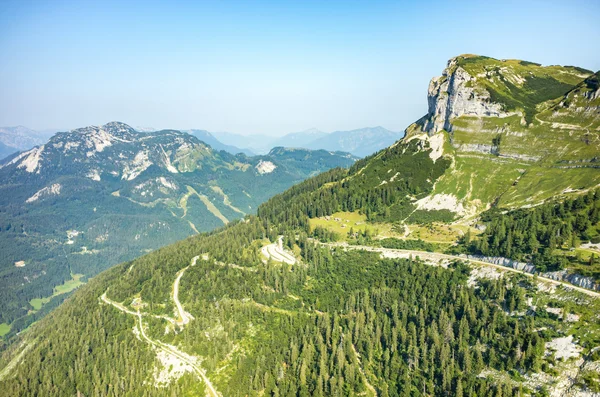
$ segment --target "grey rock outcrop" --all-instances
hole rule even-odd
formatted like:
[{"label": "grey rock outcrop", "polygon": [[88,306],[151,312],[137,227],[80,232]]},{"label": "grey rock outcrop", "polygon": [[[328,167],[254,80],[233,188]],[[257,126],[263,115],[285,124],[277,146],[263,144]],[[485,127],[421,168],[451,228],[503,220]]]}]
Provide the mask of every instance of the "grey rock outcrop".
[{"label": "grey rock outcrop", "polygon": [[536,267],[531,264],[526,263],[517,261],[502,257],[490,257],[478,255],[463,255],[459,255],[468,259],[476,260],[493,264],[512,268],[530,273],[535,273],[536,269],[534,268]]},{"label": "grey rock outcrop", "polygon": [[559,281],[566,281],[574,285],[584,288],[594,290],[600,290],[600,285],[594,282],[591,278],[587,277],[577,274],[570,274],[564,270],[562,271],[540,273],[541,276]]},{"label": "grey rock outcrop", "polygon": [[431,80],[428,90],[428,114],[424,126],[424,130],[431,135],[443,130],[452,131],[451,119],[464,115],[479,117],[505,117],[511,114],[504,111],[500,104],[492,102],[489,92],[482,88],[478,88],[474,78],[458,64],[458,57],[450,59],[441,76]]},{"label": "grey rock outcrop", "polygon": [[461,144],[459,145],[455,145],[455,148],[463,152],[471,152],[487,154],[493,154],[495,148],[497,151],[497,147],[493,146],[494,145],[480,144]]},{"label": "grey rock outcrop", "polygon": [[538,274],[543,277],[558,281],[565,281],[580,287],[592,290],[600,290],[600,284],[597,284],[593,279],[577,274],[570,274],[565,270],[552,272],[538,273],[534,265],[527,263],[517,261],[502,257],[491,257],[476,255],[466,255],[462,254],[461,257],[507,267],[533,274]]}]

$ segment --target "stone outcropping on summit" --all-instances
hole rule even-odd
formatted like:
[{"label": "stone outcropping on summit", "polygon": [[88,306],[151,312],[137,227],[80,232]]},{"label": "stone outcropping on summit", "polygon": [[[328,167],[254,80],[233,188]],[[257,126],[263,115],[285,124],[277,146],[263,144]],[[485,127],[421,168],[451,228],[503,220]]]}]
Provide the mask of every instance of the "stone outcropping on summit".
[{"label": "stone outcropping on summit", "polygon": [[459,56],[449,60],[441,76],[431,79],[428,90],[428,112],[423,129],[431,135],[443,130],[451,131],[451,119],[464,115],[479,117],[505,117],[515,113],[504,112],[502,105],[492,102],[490,93],[486,90],[475,85],[475,78],[459,65]]}]

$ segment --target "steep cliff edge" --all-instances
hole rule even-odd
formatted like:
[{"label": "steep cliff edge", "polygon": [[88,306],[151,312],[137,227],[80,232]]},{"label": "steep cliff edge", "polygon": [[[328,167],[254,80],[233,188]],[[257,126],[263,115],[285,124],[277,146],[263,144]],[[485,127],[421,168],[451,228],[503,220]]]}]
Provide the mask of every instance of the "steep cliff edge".
[{"label": "steep cliff edge", "polygon": [[598,74],[573,66],[547,66],[519,60],[501,60],[473,55],[463,55],[450,59],[441,76],[431,80],[428,91],[428,114],[406,129],[407,140],[416,139],[426,141],[438,158],[444,156],[453,160],[447,172],[436,183],[432,193],[425,201],[428,209],[450,209],[447,205],[440,206],[435,204],[441,196],[455,203],[453,212],[462,217],[472,216],[494,205],[510,208],[536,205],[550,198],[585,191],[600,184],[600,173],[597,159],[600,152],[600,95],[598,89]]},{"label": "steep cliff edge", "polygon": [[514,114],[505,111],[500,103],[492,102],[490,93],[476,84],[477,78],[469,74],[460,63],[462,57],[451,58],[440,77],[433,78],[429,84],[428,93],[428,114],[423,128],[430,136],[443,130],[452,131],[451,120],[464,115],[479,117],[504,117]]}]

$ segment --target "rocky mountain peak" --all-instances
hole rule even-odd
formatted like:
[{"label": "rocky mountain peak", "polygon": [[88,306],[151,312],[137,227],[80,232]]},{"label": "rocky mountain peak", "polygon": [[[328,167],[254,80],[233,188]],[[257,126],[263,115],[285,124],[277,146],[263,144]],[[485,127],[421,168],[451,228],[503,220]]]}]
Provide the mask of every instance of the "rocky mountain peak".
[{"label": "rocky mountain peak", "polygon": [[64,173],[67,168],[73,174],[86,176],[96,182],[105,177],[133,180],[150,167],[154,165],[164,170],[169,174],[193,171],[209,164],[225,162],[215,155],[210,148],[193,136],[179,131],[169,130],[150,133],[140,133],[125,123],[111,122],[100,126],[90,126],[59,133],[52,137],[48,143],[17,155],[2,166],[7,178],[18,178],[20,173],[24,172],[48,175]]},{"label": "rocky mountain peak", "polygon": [[72,130],[69,132],[73,134],[88,135],[102,135],[106,136],[109,135],[114,138],[124,139],[131,140],[136,138],[140,133],[128,125],[121,122],[114,121],[105,124],[101,126],[89,126]]},{"label": "rocky mountain peak", "polygon": [[592,74],[589,70],[571,66],[543,66],[537,63],[513,59],[503,60],[469,54],[465,54],[450,59],[441,76],[431,79],[428,91],[428,114],[419,122],[423,131],[431,135],[444,130],[452,133],[453,127],[452,120],[462,116],[476,118],[487,118],[492,117],[504,119],[514,115],[521,115],[521,125],[526,126],[532,123],[538,105],[563,95]]},{"label": "rocky mountain peak", "polygon": [[320,135],[324,134],[324,132],[314,127],[312,128],[307,129],[301,132],[304,134],[309,135]]},{"label": "rocky mountain peak", "polygon": [[594,74],[585,79],[585,80],[569,93],[568,92],[567,97],[572,93],[581,95],[589,101],[592,102],[596,101],[594,104],[596,105],[600,105],[600,101],[599,103],[598,100],[600,100],[600,70]]},{"label": "rocky mountain peak", "polygon": [[424,130],[431,135],[443,130],[452,131],[451,119],[465,115],[477,117],[505,117],[510,114],[503,110],[502,105],[491,100],[491,95],[487,90],[477,87],[476,78],[467,72],[461,65],[464,55],[449,60],[447,66],[440,77],[432,78],[428,88],[428,112]]}]

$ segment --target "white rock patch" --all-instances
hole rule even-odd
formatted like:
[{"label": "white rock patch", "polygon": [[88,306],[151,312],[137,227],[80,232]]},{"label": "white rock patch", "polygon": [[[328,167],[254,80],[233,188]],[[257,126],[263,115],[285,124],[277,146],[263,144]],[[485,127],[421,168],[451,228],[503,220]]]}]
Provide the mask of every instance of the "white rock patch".
[{"label": "white rock patch", "polygon": [[114,137],[104,130],[100,129],[98,132],[90,136],[91,143],[94,147],[96,152],[101,152],[107,147],[112,145],[112,138]]},{"label": "white rock patch", "polygon": [[164,156],[164,160],[165,166],[169,172],[173,173],[177,173],[179,172],[176,167],[173,166],[171,162],[170,158],[167,154],[161,144],[161,149]]},{"label": "white rock patch", "polygon": [[501,272],[494,268],[486,266],[481,266],[479,267],[475,267],[471,270],[469,278],[467,284],[472,287],[478,285],[478,280],[483,279],[500,279],[503,275]]},{"label": "white rock patch", "polygon": [[30,154],[31,151],[25,151],[27,152],[23,152],[18,155],[9,162],[3,165],[0,165],[0,168],[4,168],[5,167],[16,163],[29,154]]},{"label": "white rock patch", "polygon": [[64,150],[65,152],[73,148],[77,148],[81,145],[80,144],[79,142],[75,142],[69,141],[64,146]]},{"label": "white rock patch", "polygon": [[556,338],[551,341],[546,343],[546,348],[547,352],[554,351],[556,359],[568,359],[571,357],[578,357],[582,348],[573,342],[573,335],[568,335],[570,336],[560,338]]},{"label": "white rock patch", "polygon": [[132,180],[138,176],[145,170],[153,164],[149,159],[147,151],[139,151],[136,155],[131,163],[125,165],[122,175],[121,179]]},{"label": "white rock patch", "polygon": [[[547,307],[545,310],[550,313],[554,314],[563,319],[564,315],[563,310],[562,308],[555,308]],[[579,320],[580,316],[576,314],[571,313],[567,313],[566,318],[565,318],[566,322],[576,322]]]},{"label": "white rock patch", "polygon": [[262,174],[272,173],[277,167],[276,165],[269,161],[265,161],[261,160],[255,167],[259,173],[259,174],[264,175]]},{"label": "white rock patch", "polygon": [[95,181],[100,181],[101,179],[100,175],[99,170],[92,170],[85,176]]},{"label": "white rock patch", "polygon": [[18,166],[18,168],[25,168],[26,171],[31,173],[38,169],[40,159],[43,152],[45,146],[43,145],[26,152],[26,156],[22,162]]},{"label": "white rock patch", "polygon": [[590,242],[584,244],[583,245],[582,243],[580,247],[583,248],[598,250],[600,250],[600,243],[594,244]]},{"label": "white rock patch", "polygon": [[460,203],[456,197],[450,194],[437,194],[435,195],[426,197],[415,202],[418,209],[423,210],[449,210],[460,215],[464,215],[466,211],[462,203]]},{"label": "white rock patch", "polygon": [[174,183],[169,181],[164,177],[161,177],[157,179],[162,185],[170,189],[175,190],[177,189],[177,187]]},{"label": "white rock patch", "polygon": [[177,357],[162,350],[157,350],[157,358],[160,362],[162,366],[162,369],[155,368],[155,372],[154,376],[155,382],[155,386],[160,387],[165,387],[170,384],[174,380],[176,380],[183,376],[186,372],[194,372],[193,367]]},{"label": "white rock patch", "polygon": [[55,195],[59,195],[62,187],[60,184],[57,183],[50,186],[42,188],[42,189],[37,192],[32,196],[26,200],[26,203],[30,203],[36,201],[41,198],[45,196]]},{"label": "white rock patch", "polygon": [[435,161],[443,155],[443,147],[445,140],[443,132],[430,137],[428,139],[430,146],[432,150],[429,155],[432,160]]}]

